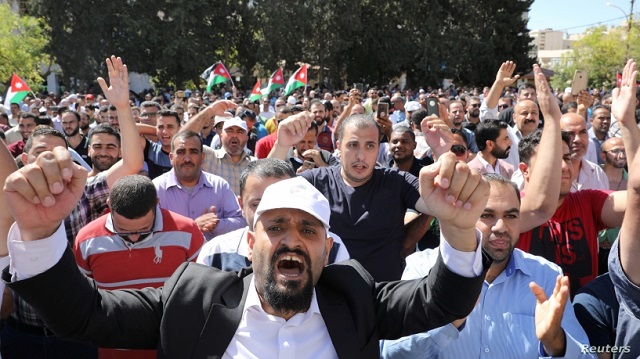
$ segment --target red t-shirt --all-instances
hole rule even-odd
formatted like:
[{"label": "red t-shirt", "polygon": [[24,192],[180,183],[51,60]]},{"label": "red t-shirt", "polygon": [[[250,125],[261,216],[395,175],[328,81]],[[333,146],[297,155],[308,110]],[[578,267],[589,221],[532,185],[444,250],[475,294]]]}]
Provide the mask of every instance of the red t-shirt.
[{"label": "red t-shirt", "polygon": [[258,159],[262,159],[267,157],[274,145],[277,138],[277,131],[276,131],[261,139],[257,141],[255,155]]},{"label": "red t-shirt", "polygon": [[542,225],[520,235],[519,240],[516,247],[532,254],[541,256],[559,265],[565,274],[569,276],[572,296],[580,288],[596,277],[598,273],[598,232],[606,228],[601,219],[602,206],[611,192],[600,190],[583,190],[573,193],[569,193],[549,221]]}]

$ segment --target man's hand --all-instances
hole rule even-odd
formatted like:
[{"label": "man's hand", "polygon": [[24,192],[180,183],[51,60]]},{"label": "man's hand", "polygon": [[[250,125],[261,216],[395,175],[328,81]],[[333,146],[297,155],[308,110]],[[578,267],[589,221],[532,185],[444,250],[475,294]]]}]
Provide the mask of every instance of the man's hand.
[{"label": "man's hand", "polygon": [[238,107],[238,105],[232,101],[228,100],[218,100],[206,107],[206,111],[208,112],[208,116],[212,117],[216,116],[226,117],[230,115],[227,113],[230,109],[234,109]]},{"label": "man's hand", "polygon": [[[467,164],[456,160],[454,153],[449,152],[442,155],[436,163],[423,168],[420,172],[420,193],[428,214],[432,215],[439,219],[443,234],[445,227],[452,227],[459,230],[475,230],[475,224],[483,211],[489,195],[489,185],[478,172],[469,168]],[[451,244],[456,249],[455,242]],[[477,243],[473,242],[474,248]]]},{"label": "man's hand", "polygon": [[380,128],[381,132],[390,139],[393,128],[393,125],[389,118],[388,114],[382,113],[380,113],[375,119],[376,122]]},{"label": "man's hand", "polygon": [[322,159],[321,152],[317,149],[309,149],[302,153],[302,157],[306,159],[309,158],[314,162],[317,167],[325,167],[329,165]]},{"label": "man's hand", "polygon": [[511,85],[519,79],[520,75],[512,76],[516,68],[516,64],[512,61],[507,61],[502,63],[496,75],[495,84],[500,86],[503,88]]},{"label": "man's hand", "polygon": [[52,152],[46,151],[39,155],[35,163],[27,165],[8,177],[4,188],[5,196],[9,209],[21,231],[22,241],[28,241],[45,238],[53,234],[60,224],[76,206],[83,192],[87,177],[87,171],[80,166],[73,163],[68,150],[63,147],[56,147]]},{"label": "man's hand", "polygon": [[579,92],[577,99],[578,109],[579,111],[584,109],[585,110],[592,106],[594,100],[587,90],[583,90]]},{"label": "man's hand", "polygon": [[612,91],[612,100],[611,111],[613,116],[622,124],[631,125],[635,126],[636,89],[636,81],[638,72],[636,62],[630,59],[629,59],[624,67],[620,87],[616,88]]},{"label": "man's hand", "polygon": [[194,220],[202,232],[210,232],[214,230],[217,226],[220,220],[217,216],[215,212],[216,209],[215,206],[211,206],[208,210],[205,210],[203,214]]},{"label": "man's hand", "polygon": [[110,86],[108,86],[104,78],[100,77],[97,80],[107,100],[117,108],[129,107],[129,83],[127,66],[123,63],[121,58],[113,56],[105,60],[108,71]]},{"label": "man's hand", "polygon": [[424,118],[421,123],[421,130],[426,142],[432,150],[435,158],[439,158],[441,155],[450,151],[453,141],[453,135],[448,125],[441,119],[433,115]]},{"label": "man's hand", "polygon": [[292,146],[301,141],[307,133],[314,118],[306,111],[304,111],[288,118],[279,123],[277,130],[277,137],[276,144],[281,147],[286,147],[287,149]]},{"label": "man's hand", "polygon": [[535,314],[536,335],[544,347],[546,353],[551,356],[563,356],[566,348],[566,339],[564,331],[561,326],[562,319],[565,307],[569,297],[569,277],[558,275],[553,293],[548,299],[542,288],[532,281],[529,286],[531,291],[537,300]]},{"label": "man's hand", "polygon": [[533,67],[537,99],[541,111],[545,118],[545,119],[549,118],[558,122],[559,123],[560,118],[562,115],[557,101],[551,90],[547,80],[538,64],[534,64]]},{"label": "man's hand", "polygon": [[348,108],[352,108],[354,105],[362,103],[361,102],[362,96],[359,90],[355,89],[351,89],[349,93],[348,100],[349,98],[348,104]]}]

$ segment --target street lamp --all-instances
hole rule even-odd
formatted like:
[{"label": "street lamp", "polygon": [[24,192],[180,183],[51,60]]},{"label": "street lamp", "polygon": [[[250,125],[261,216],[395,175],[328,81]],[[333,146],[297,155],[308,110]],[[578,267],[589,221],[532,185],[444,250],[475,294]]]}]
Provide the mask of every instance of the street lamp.
[{"label": "street lamp", "polygon": [[627,20],[628,24],[626,42],[626,51],[625,58],[627,59],[629,58],[630,48],[630,41],[633,19],[633,9],[635,0],[631,0],[630,3],[630,11],[628,15],[621,7],[620,7],[610,2],[607,2],[606,5],[612,7],[619,9]]}]

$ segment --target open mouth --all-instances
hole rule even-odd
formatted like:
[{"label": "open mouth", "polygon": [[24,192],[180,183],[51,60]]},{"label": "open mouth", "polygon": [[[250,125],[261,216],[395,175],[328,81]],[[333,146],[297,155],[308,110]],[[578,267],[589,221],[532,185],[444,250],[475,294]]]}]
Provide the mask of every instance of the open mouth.
[{"label": "open mouth", "polygon": [[305,267],[303,261],[299,256],[288,255],[284,255],[277,261],[277,267],[279,274],[289,278],[295,278],[301,276],[304,272]]}]

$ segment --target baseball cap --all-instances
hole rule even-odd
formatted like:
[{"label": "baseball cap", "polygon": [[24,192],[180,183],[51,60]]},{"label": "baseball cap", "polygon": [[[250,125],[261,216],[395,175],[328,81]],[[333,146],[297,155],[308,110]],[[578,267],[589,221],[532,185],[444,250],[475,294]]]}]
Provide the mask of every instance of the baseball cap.
[{"label": "baseball cap", "polygon": [[94,100],[94,96],[91,94],[87,94],[85,97],[86,101],[87,100],[93,101]]},{"label": "baseball cap", "polygon": [[298,209],[308,213],[315,217],[323,224],[326,229],[330,228],[330,220],[331,210],[327,199],[313,186],[305,179],[301,177],[297,177],[276,182],[267,187],[257,208],[254,219],[254,227],[260,217],[264,212],[275,209]]},{"label": "baseball cap", "polygon": [[405,104],[405,110],[411,112],[419,110],[421,107],[420,103],[415,101],[410,101]]},{"label": "baseball cap", "polygon": [[230,127],[236,126],[248,131],[247,127],[246,122],[238,117],[232,117],[234,118],[229,118],[224,121],[223,130],[224,130]]},{"label": "baseball cap", "polygon": [[233,96],[231,92],[226,92],[223,97],[225,99],[227,99]]},{"label": "baseball cap", "polygon": [[223,116],[215,116],[214,118],[214,122],[213,126],[215,127],[217,125],[221,122],[225,122],[226,120],[231,119],[231,117]]}]

